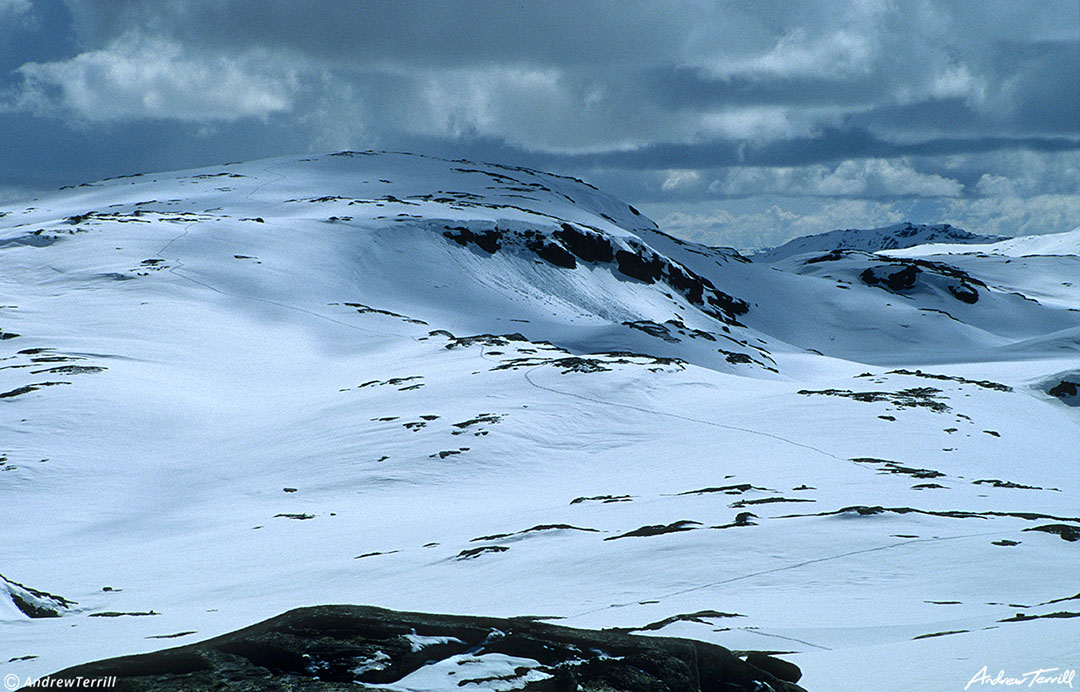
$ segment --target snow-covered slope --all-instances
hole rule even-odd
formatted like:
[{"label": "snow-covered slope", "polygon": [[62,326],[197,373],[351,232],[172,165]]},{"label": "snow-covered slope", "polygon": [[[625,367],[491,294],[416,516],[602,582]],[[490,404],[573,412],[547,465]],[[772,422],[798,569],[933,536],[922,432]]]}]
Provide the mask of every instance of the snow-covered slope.
[{"label": "snow-covered slope", "polygon": [[733,649],[783,651],[804,669],[807,690],[961,689],[983,664],[1013,672],[1076,663],[1074,541],[1080,531],[1080,411],[1048,390],[1080,372],[1080,303],[1061,284],[1075,282],[1075,257],[1023,266],[980,256],[916,262],[859,252],[794,256],[772,265],[672,238],[630,207],[576,180],[523,169],[406,155],[345,152],[117,179],[65,190],[26,209],[0,209],[0,420],[0,641],[11,672],[30,677],[96,658],[146,651],[210,637],[306,604],[359,603],[407,610],[499,616],[533,615],[580,627],[613,626],[711,641]]},{"label": "snow-covered slope", "polygon": [[870,252],[909,247],[931,243],[974,244],[992,243],[1004,239],[997,236],[978,235],[946,224],[933,225],[906,222],[873,229],[840,229],[819,234],[799,237],[779,246],[762,250],[752,255],[755,261],[772,262],[808,252],[820,253],[838,249],[860,250]]},{"label": "snow-covered slope", "polygon": [[963,244],[939,243],[926,244],[904,250],[893,250],[885,253],[896,256],[911,256],[935,254],[955,254],[978,253],[1012,257],[1039,256],[1077,256],[1080,252],[1080,227],[1067,232],[1014,237],[996,242],[972,247]]}]

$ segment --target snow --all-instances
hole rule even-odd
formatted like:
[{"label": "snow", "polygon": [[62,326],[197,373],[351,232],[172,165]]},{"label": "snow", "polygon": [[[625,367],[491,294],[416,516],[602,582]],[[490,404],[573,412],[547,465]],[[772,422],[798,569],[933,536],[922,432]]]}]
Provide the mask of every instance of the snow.
[{"label": "snow", "polygon": [[[869,268],[881,273],[901,258],[858,250],[810,263],[833,246],[763,262],[670,238],[628,206],[574,180],[513,168],[396,154],[364,154],[281,159],[104,181],[60,192],[0,218],[0,331],[0,383],[0,575],[79,604],[58,618],[27,619],[0,591],[0,642],[12,673],[37,676],[82,662],[207,639],[302,605],[351,602],[408,610],[501,616],[543,616],[567,626],[640,628],[676,615],[711,610],[742,616],[680,621],[643,633],[692,637],[739,649],[779,650],[804,669],[806,690],[961,689],[983,665],[1015,672],[1080,663],[1074,619],[1007,619],[1076,610],[1075,545],[1036,526],[1080,526],[1080,410],[1046,393],[1057,378],[1080,370],[1080,300],[1076,251],[1027,257],[962,245],[964,254],[909,248],[902,256],[943,263],[979,280],[975,304],[955,298],[956,277],[924,266],[910,288],[892,290],[859,278]],[[749,308],[732,319],[709,315],[690,289],[628,277],[612,262],[577,260],[574,270],[545,261],[529,244],[557,244],[563,222],[608,240],[612,248],[676,264]],[[401,689],[444,689],[449,669],[494,678],[537,662],[461,655],[394,683]],[[449,227],[504,234],[497,252],[446,237]],[[684,521],[686,530],[623,536]],[[1042,236],[1025,247],[1067,247]]]},{"label": "snow", "polygon": [[946,224],[934,225],[905,223],[872,229],[845,229],[796,238],[780,246],[761,250],[752,255],[753,259],[760,262],[773,262],[809,252],[821,253],[836,249],[860,250],[872,252],[925,245],[936,242],[950,242],[955,245],[980,245],[1002,240],[999,236],[978,235]]},{"label": "snow", "polygon": [[403,636],[410,644],[414,652],[423,650],[425,648],[436,645],[452,643],[459,644],[466,644],[458,638],[447,636],[425,636],[412,633]]},{"label": "snow", "polygon": [[411,673],[392,685],[383,685],[384,689],[405,692],[438,692],[454,689],[485,689],[500,692],[521,689],[530,683],[552,678],[551,674],[535,669],[541,666],[536,660],[493,653],[476,656],[460,654],[427,665]]}]

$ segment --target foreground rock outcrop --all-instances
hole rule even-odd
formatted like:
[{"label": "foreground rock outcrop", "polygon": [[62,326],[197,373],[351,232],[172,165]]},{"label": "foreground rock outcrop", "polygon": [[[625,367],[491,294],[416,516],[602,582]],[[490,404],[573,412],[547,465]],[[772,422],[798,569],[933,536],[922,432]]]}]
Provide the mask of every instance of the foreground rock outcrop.
[{"label": "foreground rock outcrop", "polygon": [[749,691],[799,692],[797,666],[759,653],[749,655],[752,665],[723,647],[692,640],[636,636],[618,632],[572,629],[524,619],[504,619],[400,612],[365,606],[319,606],[293,610],[256,625],[203,642],[153,653],[116,658],[77,666],[49,676],[55,680],[116,677],[116,691],[278,690],[282,691],[487,689],[540,691],[671,692]]}]

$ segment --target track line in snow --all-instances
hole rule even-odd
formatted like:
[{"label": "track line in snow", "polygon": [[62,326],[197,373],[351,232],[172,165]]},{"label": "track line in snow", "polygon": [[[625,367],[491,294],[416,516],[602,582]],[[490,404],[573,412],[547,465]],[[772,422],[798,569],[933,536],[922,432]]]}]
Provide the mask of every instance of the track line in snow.
[{"label": "track line in snow", "polygon": [[534,387],[542,390],[591,402],[636,411],[653,415],[662,416],[763,437],[778,441],[793,446],[811,451],[834,460],[850,462],[850,460],[838,456],[816,447],[789,439],[775,434],[752,429],[684,415],[665,411],[661,411],[633,405],[604,400],[579,394],[559,390],[539,384],[533,380],[531,376],[532,372],[545,366],[539,365],[525,371],[524,376],[527,382]]},{"label": "track line in snow", "polygon": [[[846,552],[745,574],[678,590],[657,596],[648,596],[648,600],[662,601],[678,596],[760,576],[796,569],[806,566],[840,559],[857,555],[884,551],[908,545],[991,536],[999,536],[1003,533],[999,531],[943,537],[912,539],[886,545]],[[574,618],[605,611],[637,605],[643,598],[639,598],[631,602],[611,604],[580,612],[569,616]]]}]

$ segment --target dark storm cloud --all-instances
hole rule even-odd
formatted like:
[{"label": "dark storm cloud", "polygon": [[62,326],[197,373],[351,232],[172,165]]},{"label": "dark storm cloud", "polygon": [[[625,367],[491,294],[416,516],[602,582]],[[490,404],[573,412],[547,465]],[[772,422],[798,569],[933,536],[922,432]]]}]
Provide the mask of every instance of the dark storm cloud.
[{"label": "dark storm cloud", "polygon": [[[1007,193],[1033,198],[1050,170],[1068,172],[1069,156],[1080,157],[1080,9],[1073,0],[1046,0],[1037,7],[1004,0],[971,3],[946,0],[818,0],[768,4],[747,0],[505,2],[497,0],[459,2],[296,0],[0,0],[0,187],[28,187],[71,182],[147,169],[163,169],[313,150],[364,149],[416,150],[452,158],[492,160],[549,169],[602,181],[615,192],[638,199],[699,202],[753,199],[756,189],[775,198],[852,199],[884,203],[921,196],[955,200]],[[999,165],[1014,152],[1017,169]]]}]

